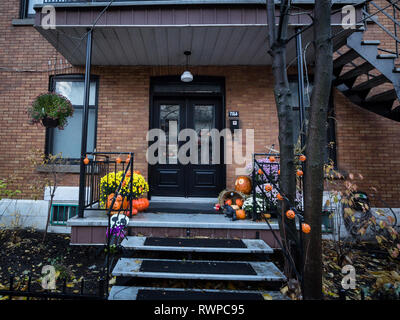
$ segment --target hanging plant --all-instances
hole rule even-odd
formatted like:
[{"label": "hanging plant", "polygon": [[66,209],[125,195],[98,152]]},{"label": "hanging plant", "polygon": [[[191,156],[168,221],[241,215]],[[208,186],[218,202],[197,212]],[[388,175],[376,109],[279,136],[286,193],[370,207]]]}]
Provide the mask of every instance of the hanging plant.
[{"label": "hanging plant", "polygon": [[50,92],[39,95],[33,102],[32,105],[28,110],[28,113],[30,117],[30,124],[42,123],[44,127],[51,128],[56,128],[63,129],[67,124],[67,118],[73,115],[74,110],[70,101],[65,97],[59,94]]}]

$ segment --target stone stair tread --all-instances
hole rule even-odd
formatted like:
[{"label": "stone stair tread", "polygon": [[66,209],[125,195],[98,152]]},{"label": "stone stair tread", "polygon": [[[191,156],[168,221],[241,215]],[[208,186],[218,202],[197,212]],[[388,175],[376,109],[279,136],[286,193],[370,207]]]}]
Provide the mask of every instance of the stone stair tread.
[{"label": "stone stair tread", "polygon": [[145,237],[128,237],[123,240],[121,244],[127,250],[152,251],[190,252],[237,253],[261,253],[268,254],[273,253],[273,249],[262,240],[258,239],[222,239],[200,238],[167,238]]},{"label": "stone stair tread", "polygon": [[272,262],[257,262],[235,261],[217,261],[195,260],[144,259],[134,258],[120,258],[113,270],[112,275],[119,277],[133,277],[148,278],[179,279],[208,280],[252,281],[262,281],[281,282],[287,280],[282,273]]},{"label": "stone stair tread", "polygon": [[108,299],[111,300],[186,300],[288,300],[278,291],[260,291],[228,290],[206,289],[166,288],[148,287],[121,286],[112,286]]}]

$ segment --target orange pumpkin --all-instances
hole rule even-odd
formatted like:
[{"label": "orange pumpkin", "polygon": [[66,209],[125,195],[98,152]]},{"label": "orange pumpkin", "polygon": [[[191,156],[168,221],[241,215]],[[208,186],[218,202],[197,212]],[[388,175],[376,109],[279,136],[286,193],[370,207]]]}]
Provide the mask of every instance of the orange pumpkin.
[{"label": "orange pumpkin", "polygon": [[113,198],[115,194],[113,193],[112,193],[108,195],[107,199],[106,208],[110,208],[112,203]]},{"label": "orange pumpkin", "polygon": [[232,200],[231,199],[227,199],[225,202],[226,205],[231,206],[232,204]]},{"label": "orange pumpkin", "polygon": [[145,210],[149,207],[149,200],[147,198],[143,198],[144,202]]},{"label": "orange pumpkin", "polygon": [[138,200],[136,199],[134,200],[132,200],[132,208],[137,209],[138,209]]},{"label": "orange pumpkin", "polygon": [[273,187],[270,185],[268,183],[265,187],[265,190],[268,192],[272,191]]},{"label": "orange pumpkin", "polygon": [[306,234],[310,233],[311,229],[310,225],[306,224],[307,223],[302,223],[302,231]]},{"label": "orange pumpkin", "polygon": [[275,162],[276,160],[276,158],[274,156],[270,156],[269,159],[270,162]]},{"label": "orange pumpkin", "polygon": [[130,161],[130,156],[128,156],[125,161],[125,162],[127,165]]},{"label": "orange pumpkin", "polygon": [[137,209],[133,208],[132,209],[132,215],[137,215],[138,211]]},{"label": "orange pumpkin", "polygon": [[305,155],[301,155],[300,154],[299,159],[301,162],[305,162],[306,160],[306,156]]},{"label": "orange pumpkin", "polygon": [[302,170],[298,170],[296,174],[298,174],[296,175],[300,177],[303,176],[303,174],[304,174]]},{"label": "orange pumpkin", "polygon": [[[118,195],[115,200],[114,205],[112,207],[113,210],[120,210],[123,205],[123,197],[120,195]],[[115,194],[114,193],[110,193],[112,194],[108,195],[107,200],[106,208],[110,208],[112,204],[113,199]]]},{"label": "orange pumpkin", "polygon": [[240,207],[241,208],[242,207],[244,202],[243,199],[238,198],[238,199],[235,200],[236,205]]},{"label": "orange pumpkin", "polygon": [[263,173],[262,169],[259,169],[258,172],[259,175],[262,175]]},{"label": "orange pumpkin", "polygon": [[122,205],[124,210],[127,210],[129,207],[129,202],[127,198],[124,198],[123,203]]},{"label": "orange pumpkin", "polygon": [[83,161],[85,165],[89,164],[89,159],[86,157]]},{"label": "orange pumpkin", "polygon": [[236,179],[235,184],[235,190],[239,192],[241,192],[245,194],[250,194],[252,190],[252,186],[250,178],[247,176],[240,176]]},{"label": "orange pumpkin", "polygon": [[[119,194],[116,198],[115,202],[114,203],[113,210],[119,210],[122,206],[123,197],[120,195]],[[112,199],[111,200],[112,202]]]},{"label": "orange pumpkin", "polygon": [[294,219],[295,217],[295,212],[292,210],[288,210],[286,213],[287,218],[290,219]]},{"label": "orange pumpkin", "polygon": [[137,210],[140,212],[145,210],[146,208],[145,200],[143,198],[136,200],[138,201]]},{"label": "orange pumpkin", "polygon": [[278,175],[280,175],[280,168],[278,171]]},{"label": "orange pumpkin", "polygon": [[283,199],[283,198],[279,192],[276,197],[277,197],[278,200],[282,201]]},{"label": "orange pumpkin", "polygon": [[240,210],[236,210],[236,215],[237,219],[244,219],[246,218],[246,214],[244,210],[242,209],[238,209]]},{"label": "orange pumpkin", "polygon": [[119,164],[122,162],[122,159],[119,157],[116,158],[116,163]]}]

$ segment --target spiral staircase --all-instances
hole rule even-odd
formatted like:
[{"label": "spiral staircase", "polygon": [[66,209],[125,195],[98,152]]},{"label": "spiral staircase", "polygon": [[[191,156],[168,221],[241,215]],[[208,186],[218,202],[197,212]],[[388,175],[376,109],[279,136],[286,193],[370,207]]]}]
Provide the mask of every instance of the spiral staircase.
[{"label": "spiral staircase", "polygon": [[[395,3],[398,1],[387,1],[387,6],[381,7],[373,1],[366,1],[367,7],[363,10],[364,18],[364,26],[349,34],[342,35],[339,40],[334,41],[334,51],[337,56],[333,64],[333,85],[355,104],[365,109],[395,121],[400,121],[400,68],[396,63],[399,56],[399,47],[400,39],[397,34],[400,23],[398,19],[400,15],[400,6]],[[371,24],[379,26],[380,34],[385,34],[385,39],[381,41],[377,40],[364,40]],[[377,20],[377,13],[394,25],[390,28]],[[389,43],[392,50],[386,49]]]}]

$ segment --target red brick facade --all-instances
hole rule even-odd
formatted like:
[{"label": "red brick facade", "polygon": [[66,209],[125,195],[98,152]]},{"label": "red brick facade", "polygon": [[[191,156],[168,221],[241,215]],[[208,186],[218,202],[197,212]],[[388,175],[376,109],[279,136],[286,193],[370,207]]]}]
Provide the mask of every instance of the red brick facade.
[{"label": "red brick facade", "polygon": [[[0,178],[6,178],[14,172],[21,180],[21,187],[24,192],[24,197],[32,197],[28,182],[39,177],[27,161],[27,154],[31,148],[45,149],[45,129],[40,126],[29,126],[26,111],[27,107],[37,95],[48,90],[49,78],[55,72],[49,72],[49,61],[54,61],[56,55],[55,50],[32,26],[12,26],[12,19],[19,17],[19,0],[0,2],[0,108],[2,115],[0,122]],[[381,190],[382,197],[392,206],[400,207],[400,149],[396,146],[400,135],[400,123],[383,118],[353,105],[342,94],[335,94],[335,102],[338,162],[339,168],[348,172],[361,173],[365,178],[360,187],[368,192],[368,185],[372,185]],[[162,75],[178,75],[183,71],[183,67],[93,67],[92,73],[99,76],[99,95],[97,141],[97,150],[106,151],[134,151],[136,155],[136,168],[147,175],[147,165],[145,159],[146,139],[146,131],[149,125],[149,97],[150,77]],[[190,69],[194,75],[225,76],[226,96],[226,111],[236,110],[240,111],[241,129],[255,129],[255,152],[265,152],[271,144],[278,145],[277,132],[278,127],[273,92],[273,81],[270,67],[248,67],[244,66],[222,67],[194,67]],[[75,73],[83,73],[83,69],[67,65],[64,61],[58,74]],[[227,186],[233,187],[235,175],[234,166],[227,166]],[[77,185],[78,174],[65,176],[63,185]],[[57,55],[58,61],[63,57]],[[121,115],[124,120],[121,124]]]}]

